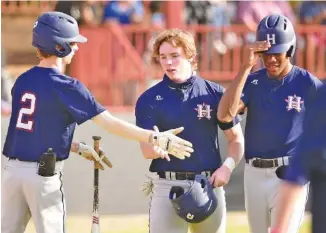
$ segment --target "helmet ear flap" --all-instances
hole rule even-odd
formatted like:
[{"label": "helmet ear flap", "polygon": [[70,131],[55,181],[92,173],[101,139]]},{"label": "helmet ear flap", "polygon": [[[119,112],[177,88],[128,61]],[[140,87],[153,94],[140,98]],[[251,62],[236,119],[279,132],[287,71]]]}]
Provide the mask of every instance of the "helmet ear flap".
[{"label": "helmet ear flap", "polygon": [[70,47],[69,43],[66,43],[64,42],[59,44],[60,48],[58,49],[57,47],[55,50],[55,55],[59,57],[64,57],[70,54],[72,50],[71,45]]},{"label": "helmet ear flap", "polygon": [[184,191],[183,187],[177,186],[173,186],[170,191],[169,198],[172,200],[178,198],[183,195],[184,195],[185,189]]},{"label": "helmet ear flap", "polygon": [[292,45],[289,49],[286,54],[287,57],[293,57],[295,53],[295,46]]}]

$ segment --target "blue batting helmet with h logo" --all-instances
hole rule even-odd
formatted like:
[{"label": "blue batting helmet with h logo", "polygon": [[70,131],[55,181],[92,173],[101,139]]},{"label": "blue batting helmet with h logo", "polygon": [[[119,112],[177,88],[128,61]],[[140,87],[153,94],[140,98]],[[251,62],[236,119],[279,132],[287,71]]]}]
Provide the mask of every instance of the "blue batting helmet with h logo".
[{"label": "blue batting helmet with h logo", "polygon": [[256,33],[256,41],[263,41],[265,40],[270,42],[271,46],[265,53],[270,54],[274,54],[286,52],[288,57],[292,57],[294,55],[296,46],[296,37],[295,33],[294,28],[290,20],[286,17],[282,15],[277,14],[273,14],[265,17],[261,20],[258,26]]},{"label": "blue batting helmet with h logo", "polygon": [[[59,12],[46,12],[40,16],[34,24],[32,45],[37,48],[47,53],[52,54],[58,57],[64,57],[70,54],[72,50],[69,43],[76,42],[84,43],[88,40],[85,37],[79,34],[79,29],[76,20],[72,17],[66,14]],[[57,44],[62,47],[59,49],[57,48]]]},{"label": "blue batting helmet with h logo", "polygon": [[207,218],[216,210],[217,206],[217,199],[213,190],[213,189],[206,176],[198,174],[200,175],[196,175],[195,179],[193,183],[187,192],[185,192],[184,188],[180,186],[173,186],[170,191],[169,197],[175,210],[178,215],[186,221],[190,223],[198,223],[203,221]]}]

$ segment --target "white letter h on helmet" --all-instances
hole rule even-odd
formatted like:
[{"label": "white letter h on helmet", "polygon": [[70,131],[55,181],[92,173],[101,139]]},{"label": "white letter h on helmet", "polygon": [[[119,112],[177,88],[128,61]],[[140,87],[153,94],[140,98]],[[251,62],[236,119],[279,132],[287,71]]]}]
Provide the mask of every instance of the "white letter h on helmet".
[{"label": "white letter h on helmet", "polygon": [[267,34],[267,41],[271,43],[272,44],[276,44],[275,38],[276,40],[275,35],[276,34]]}]

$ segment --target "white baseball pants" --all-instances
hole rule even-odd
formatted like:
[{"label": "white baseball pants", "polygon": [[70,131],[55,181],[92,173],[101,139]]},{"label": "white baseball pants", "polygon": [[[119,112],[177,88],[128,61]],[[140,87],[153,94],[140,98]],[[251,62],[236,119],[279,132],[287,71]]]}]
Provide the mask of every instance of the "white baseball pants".
[{"label": "white baseball pants", "polygon": [[1,219],[1,233],[23,233],[31,216],[37,232],[38,233],[65,233],[65,216],[66,218],[65,202],[62,179],[64,162],[56,162],[56,174],[51,177],[42,177],[37,174],[38,166],[37,162],[24,162],[16,160],[9,160],[4,169],[2,182]]},{"label": "white baseball pants", "polygon": [[[278,189],[282,181],[277,177],[275,172],[277,168],[258,168],[254,167],[250,164],[246,163],[245,167],[244,178],[245,204],[251,233],[269,233],[269,228],[275,225],[277,210]],[[302,222],[308,195],[308,185],[306,185],[306,192],[301,196],[292,212],[291,223],[290,222],[288,233],[297,233]]]},{"label": "white baseball pants", "polygon": [[214,189],[218,202],[218,206],[214,213],[201,223],[192,224],[188,223],[176,214],[175,210],[174,210],[169,197],[170,190],[172,186],[181,186],[187,191],[190,187],[193,181],[189,180],[170,180],[157,178],[153,180],[153,185],[152,195],[150,203],[149,218],[149,225],[150,233],[187,233],[189,228],[192,233],[226,233],[226,212],[225,193],[222,187]]}]

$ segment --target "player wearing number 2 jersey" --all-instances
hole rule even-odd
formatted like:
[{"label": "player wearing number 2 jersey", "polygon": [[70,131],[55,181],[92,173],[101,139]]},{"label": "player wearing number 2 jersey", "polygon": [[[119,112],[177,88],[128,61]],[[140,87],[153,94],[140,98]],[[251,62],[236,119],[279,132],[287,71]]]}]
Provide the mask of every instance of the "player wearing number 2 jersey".
[{"label": "player wearing number 2 jersey", "polygon": [[[32,217],[37,233],[65,233],[65,219],[66,215],[62,179],[63,161],[68,158],[70,150],[102,162],[97,154],[90,146],[71,143],[76,124],[81,124],[90,119],[111,133],[127,138],[149,143],[162,149],[161,153],[167,152],[179,158],[189,157],[192,150],[190,143],[173,135],[177,132],[181,132],[183,128],[161,133],[142,129],[114,117],[99,104],[85,86],[77,80],[62,74],[62,66],[69,63],[78,49],[77,43],[87,42],[87,39],[79,34],[78,26],[75,19],[65,14],[57,12],[48,12],[41,15],[35,23],[33,31],[33,46],[37,48],[37,53],[40,60],[39,64],[22,74],[16,81],[12,90],[12,112],[8,132],[3,150],[3,154],[8,158],[3,175],[2,183],[1,218],[1,233],[21,233],[25,231],[28,220]],[[54,171],[46,176],[37,173],[38,166],[45,166],[40,162],[42,154],[50,147],[57,154]]]}]

